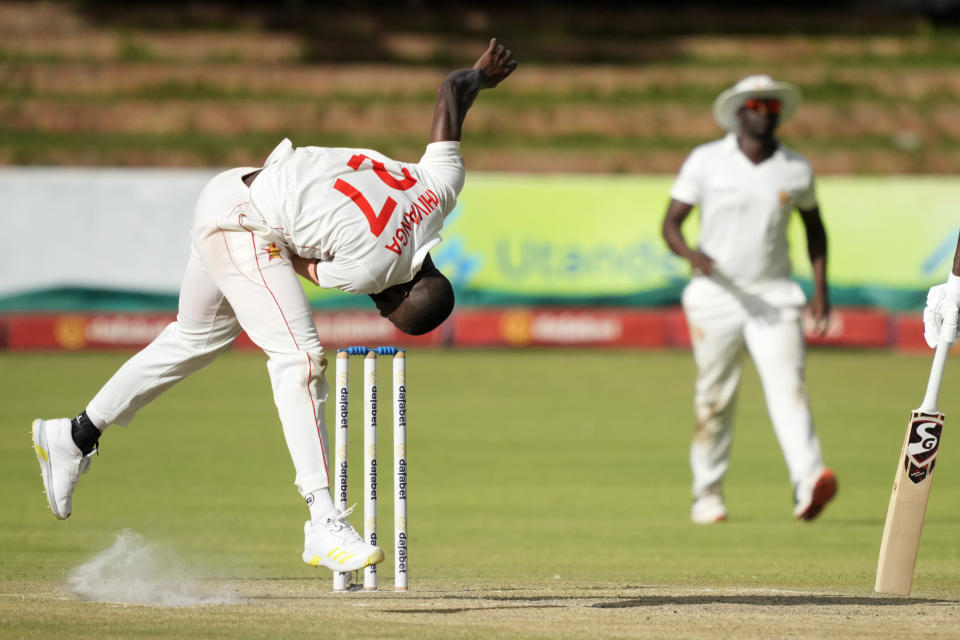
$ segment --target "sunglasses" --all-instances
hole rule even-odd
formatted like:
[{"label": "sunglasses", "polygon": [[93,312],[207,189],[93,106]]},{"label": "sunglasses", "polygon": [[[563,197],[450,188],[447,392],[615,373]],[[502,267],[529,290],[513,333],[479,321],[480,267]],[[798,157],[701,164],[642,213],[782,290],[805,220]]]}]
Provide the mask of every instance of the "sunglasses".
[{"label": "sunglasses", "polygon": [[771,99],[748,99],[743,103],[746,108],[756,112],[765,113],[776,115],[780,113],[782,109],[782,104],[780,101]]}]

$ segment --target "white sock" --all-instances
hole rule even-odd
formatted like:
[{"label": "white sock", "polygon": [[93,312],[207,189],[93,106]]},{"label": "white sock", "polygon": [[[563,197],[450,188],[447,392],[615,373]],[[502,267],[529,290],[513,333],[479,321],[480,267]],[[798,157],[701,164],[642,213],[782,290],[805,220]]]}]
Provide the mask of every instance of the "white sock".
[{"label": "white sock", "polygon": [[315,491],[307,495],[306,498],[312,521],[320,521],[336,509],[329,492],[328,488],[324,488]]}]

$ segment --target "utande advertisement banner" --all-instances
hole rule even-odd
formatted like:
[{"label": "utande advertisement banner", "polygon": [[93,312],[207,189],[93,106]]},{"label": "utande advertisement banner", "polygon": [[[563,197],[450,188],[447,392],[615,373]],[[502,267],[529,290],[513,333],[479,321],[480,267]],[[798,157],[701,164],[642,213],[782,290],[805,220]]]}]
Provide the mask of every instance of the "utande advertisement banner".
[{"label": "utande advertisement banner", "polygon": [[[317,312],[315,319],[322,342],[330,348],[356,345],[373,346],[384,344],[415,347],[583,347],[651,349],[664,348],[690,348],[690,337],[682,311],[676,307],[652,310],[592,307],[576,308],[542,308],[528,307],[478,308],[460,308],[441,328],[426,335],[415,337],[402,334],[375,312],[359,311]],[[175,314],[53,314],[0,314],[0,347],[13,350],[139,349],[147,344],[175,319]],[[833,311],[827,332],[822,336],[812,336],[807,325],[807,341],[813,346],[857,348],[894,348],[911,351],[926,350],[922,335],[922,320],[918,314],[892,314],[872,309],[842,308]],[[257,348],[244,334],[240,334],[234,346],[239,349]]]},{"label": "utande advertisement banner", "polygon": [[[666,249],[660,230],[673,176],[500,175],[470,173],[456,209],[447,217],[442,234],[445,240],[430,252],[436,264],[454,283],[459,304],[471,306],[588,306],[660,307],[678,304],[681,291],[689,276],[688,266]],[[190,222],[195,198],[215,170],[0,168],[0,189],[5,199],[4,231],[11,238],[43,238],[43,260],[38,260],[35,242],[11,242],[0,253],[0,310],[13,313],[54,310],[99,311],[173,311],[188,252]],[[906,312],[922,310],[926,290],[948,274],[957,237],[956,203],[960,200],[960,182],[950,177],[825,177],[817,182],[818,196],[829,237],[829,277],[834,304]],[[368,298],[304,285],[312,305],[318,309],[370,309]],[[788,227],[795,277],[809,290],[810,272],[805,235],[797,215]],[[696,213],[683,228],[690,242],[696,241]]]}]

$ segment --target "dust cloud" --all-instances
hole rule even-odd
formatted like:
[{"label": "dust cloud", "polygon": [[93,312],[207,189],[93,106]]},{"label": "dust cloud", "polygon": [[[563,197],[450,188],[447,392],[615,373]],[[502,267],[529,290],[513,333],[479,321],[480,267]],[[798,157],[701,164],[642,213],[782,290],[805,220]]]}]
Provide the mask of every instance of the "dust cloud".
[{"label": "dust cloud", "polygon": [[212,605],[243,604],[245,600],[230,593],[226,587],[198,575],[196,567],[190,567],[171,550],[147,542],[144,537],[127,528],[118,534],[114,544],[71,572],[66,585],[72,593],[84,600],[169,607]]}]

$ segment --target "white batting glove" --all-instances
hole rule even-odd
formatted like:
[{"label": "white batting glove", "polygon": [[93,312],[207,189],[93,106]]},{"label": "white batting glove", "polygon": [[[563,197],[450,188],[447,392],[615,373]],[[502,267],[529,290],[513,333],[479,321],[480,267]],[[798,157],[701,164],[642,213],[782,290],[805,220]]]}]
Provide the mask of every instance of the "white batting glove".
[{"label": "white batting glove", "polygon": [[958,313],[960,313],[960,277],[956,276],[951,273],[946,283],[932,287],[928,293],[926,306],[923,313],[924,323],[924,339],[931,348],[936,348],[941,336],[949,342],[951,346],[956,345],[958,341]]}]

